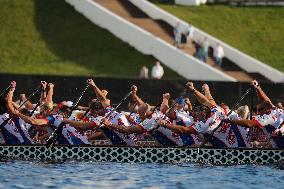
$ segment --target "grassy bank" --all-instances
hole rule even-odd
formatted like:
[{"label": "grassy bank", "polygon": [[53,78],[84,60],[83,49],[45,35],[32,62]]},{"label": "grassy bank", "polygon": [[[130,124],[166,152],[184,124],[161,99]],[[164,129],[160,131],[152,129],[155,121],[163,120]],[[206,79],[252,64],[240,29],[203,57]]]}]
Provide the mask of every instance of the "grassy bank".
[{"label": "grassy bank", "polygon": [[254,57],[275,68],[284,72],[284,33],[283,35],[284,27],[284,8],[274,7],[238,7],[219,5],[192,7],[180,6],[168,4],[160,4],[156,2],[159,6],[169,12],[188,22],[190,21],[195,26],[222,40],[234,47]]},{"label": "grassy bank", "polygon": [[[144,65],[151,69],[155,61],[151,56],[145,56],[117,38],[107,31],[96,26],[90,22],[77,12],[63,0],[1,0],[0,5],[0,22],[1,26],[0,33],[0,62],[1,68],[0,72],[5,73],[40,74],[91,76],[132,77],[136,77],[139,73],[140,68]],[[165,78],[180,78],[177,74],[165,67]]]}]

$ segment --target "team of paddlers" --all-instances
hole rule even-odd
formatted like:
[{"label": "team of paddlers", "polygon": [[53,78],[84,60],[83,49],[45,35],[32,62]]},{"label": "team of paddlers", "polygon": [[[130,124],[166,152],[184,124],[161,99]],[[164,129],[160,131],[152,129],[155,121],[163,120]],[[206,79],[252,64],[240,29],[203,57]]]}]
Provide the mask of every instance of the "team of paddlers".
[{"label": "team of paddlers", "polygon": [[[112,107],[109,99],[107,90],[101,90],[92,79],[87,79],[87,86],[94,90],[96,97],[90,102],[88,107],[77,106],[83,94],[78,99],[75,104],[69,101],[64,101],[58,104],[53,102],[54,84],[43,81],[36,91],[29,96],[41,91],[41,97],[37,104],[32,104],[29,97],[27,98],[22,93],[20,101],[13,101],[13,95],[16,88],[16,82],[11,82],[10,86],[1,94],[0,101],[0,133],[1,143],[6,145],[11,144],[35,144],[39,143],[44,144],[52,137],[53,137],[54,143],[64,145],[92,145],[94,141],[103,139],[108,140],[114,145],[137,146],[140,141],[155,141],[151,143],[160,146],[212,146],[218,148],[229,147],[233,148],[238,147],[263,147],[284,148],[284,140],[282,135],[284,135],[284,118],[283,107],[276,107],[266,95],[256,80],[252,81],[251,85],[257,93],[261,103],[257,106],[259,110],[251,112],[249,116],[249,110],[245,106],[238,109],[238,111],[231,109],[224,103],[217,105],[212,96],[208,84],[203,84],[201,93],[196,89],[192,82],[188,82],[185,87],[188,92],[195,96],[200,105],[192,107],[191,103],[188,98],[180,97],[172,101],[169,93],[163,94],[160,105],[152,106],[142,100],[138,95],[138,88],[132,85],[131,90],[116,107]],[[129,111],[118,111],[118,107],[125,102],[127,98],[131,98],[128,104]],[[53,135],[56,130],[57,136]]]}]

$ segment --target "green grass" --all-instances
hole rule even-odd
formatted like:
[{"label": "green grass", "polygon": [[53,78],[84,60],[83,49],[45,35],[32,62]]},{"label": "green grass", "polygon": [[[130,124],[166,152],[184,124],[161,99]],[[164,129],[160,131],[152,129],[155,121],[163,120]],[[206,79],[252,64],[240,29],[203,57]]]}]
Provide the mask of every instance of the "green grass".
[{"label": "green grass", "polygon": [[[76,11],[63,0],[0,0],[0,57],[1,73],[41,74],[60,75],[97,76],[126,77],[137,77],[140,69],[144,64],[150,69],[156,60],[153,57],[144,55],[120,40],[107,31],[93,24]],[[165,67],[165,78],[181,78],[178,74]]]},{"label": "green grass", "polygon": [[204,6],[196,7],[190,7],[173,5],[163,4],[157,4],[162,8],[171,13],[188,22],[190,21],[195,26],[220,39],[238,49],[283,72],[284,72],[284,8],[274,7],[237,7],[221,5]]}]

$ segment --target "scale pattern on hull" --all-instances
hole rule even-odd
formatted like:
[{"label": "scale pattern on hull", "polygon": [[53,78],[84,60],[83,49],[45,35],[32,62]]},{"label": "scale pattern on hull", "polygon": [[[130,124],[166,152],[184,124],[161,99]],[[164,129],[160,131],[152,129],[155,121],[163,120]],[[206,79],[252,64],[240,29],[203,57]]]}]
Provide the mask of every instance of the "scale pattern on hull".
[{"label": "scale pattern on hull", "polygon": [[219,165],[244,164],[252,163],[259,164],[268,164],[270,163],[284,161],[284,149],[232,149],[194,148],[158,148],[126,147],[113,147],[79,146],[56,146],[50,151],[44,146],[0,146],[0,156],[17,159],[34,160],[65,160],[69,159],[80,160],[89,160],[107,162],[105,161],[118,162],[160,163],[175,162],[190,162],[207,163]]}]

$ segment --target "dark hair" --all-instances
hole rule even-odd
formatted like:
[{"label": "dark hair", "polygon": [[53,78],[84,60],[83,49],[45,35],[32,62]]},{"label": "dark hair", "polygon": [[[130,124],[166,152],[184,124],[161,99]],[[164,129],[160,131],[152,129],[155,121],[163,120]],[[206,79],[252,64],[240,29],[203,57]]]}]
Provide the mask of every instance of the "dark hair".
[{"label": "dark hair", "polygon": [[206,115],[207,117],[210,116],[211,112],[211,109],[209,107],[205,106],[201,106],[200,109],[200,111],[206,111]]},{"label": "dark hair", "polygon": [[1,115],[5,113],[7,113],[8,109],[7,108],[7,102],[5,98],[1,97],[0,98],[0,113]]},{"label": "dark hair", "polygon": [[92,103],[91,103],[89,107],[91,111],[92,110],[98,110],[103,109],[103,106],[101,102],[97,101],[96,101]]}]

